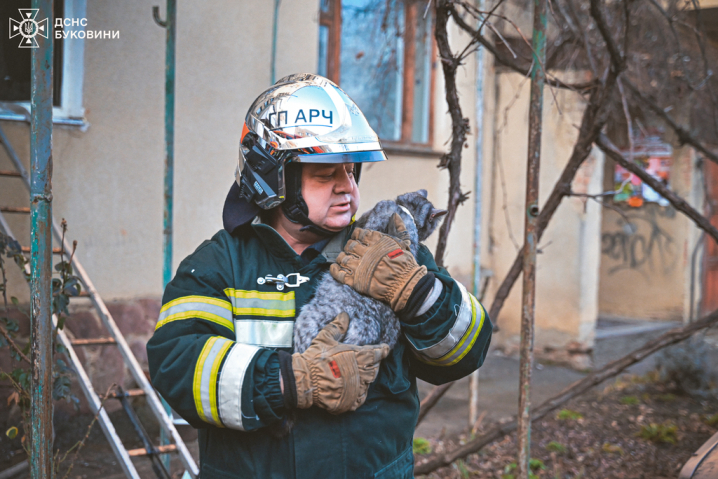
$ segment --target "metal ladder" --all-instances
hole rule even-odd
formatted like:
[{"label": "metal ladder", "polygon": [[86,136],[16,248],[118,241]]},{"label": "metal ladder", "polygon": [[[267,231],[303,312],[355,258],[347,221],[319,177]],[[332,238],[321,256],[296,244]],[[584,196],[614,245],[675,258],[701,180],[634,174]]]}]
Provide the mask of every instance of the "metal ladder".
[{"label": "metal ladder", "polygon": [[[175,427],[172,419],[165,410],[159,397],[144,373],[109,311],[77,257],[73,254],[71,264],[75,273],[80,279],[84,290],[80,295],[90,299],[110,336],[90,339],[70,339],[64,330],[58,330],[58,337],[61,343],[67,350],[67,354],[76,372],[82,389],[93,413],[98,415],[98,421],[127,477],[133,479],[141,479],[132,461],[132,457],[147,456],[152,460],[154,473],[161,479],[171,479],[169,474],[162,461],[160,455],[168,453],[178,453],[185,468],[185,477],[198,478],[199,469]],[[74,348],[97,345],[118,347],[124,362],[140,388],[126,391],[119,389],[104,398],[97,394]],[[105,409],[101,407],[103,399],[111,399],[119,399],[135,430],[143,443],[143,448],[129,450],[124,447]],[[144,395],[160,426],[173,443],[155,447],[133,409],[128,398]],[[15,167],[14,171],[0,171],[0,177],[21,178],[29,190],[30,184],[28,174],[0,126],[0,141]],[[30,213],[30,207],[0,207],[0,228],[7,236],[17,241],[2,213]],[[67,239],[63,239],[61,229],[53,218],[53,235],[60,248],[53,248],[53,253],[58,254],[63,250],[67,257],[71,257],[72,248]],[[25,272],[30,275],[29,265],[25,264]],[[53,315],[53,324],[57,326],[57,317]],[[29,252],[29,248],[23,247],[22,252]]]}]

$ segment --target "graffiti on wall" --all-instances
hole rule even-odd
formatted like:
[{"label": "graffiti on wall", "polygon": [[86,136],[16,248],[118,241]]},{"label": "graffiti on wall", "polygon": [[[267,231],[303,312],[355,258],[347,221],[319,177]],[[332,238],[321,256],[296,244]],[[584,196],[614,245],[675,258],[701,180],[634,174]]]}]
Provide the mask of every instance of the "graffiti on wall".
[{"label": "graffiti on wall", "polygon": [[601,246],[602,254],[611,260],[608,270],[609,275],[625,270],[633,270],[638,272],[648,279],[650,273],[659,272],[665,274],[672,272],[678,259],[678,254],[676,242],[666,228],[668,222],[676,217],[676,211],[671,207],[660,207],[656,205],[647,205],[640,209],[628,211],[624,216],[617,219],[618,230],[603,233],[601,239]]}]

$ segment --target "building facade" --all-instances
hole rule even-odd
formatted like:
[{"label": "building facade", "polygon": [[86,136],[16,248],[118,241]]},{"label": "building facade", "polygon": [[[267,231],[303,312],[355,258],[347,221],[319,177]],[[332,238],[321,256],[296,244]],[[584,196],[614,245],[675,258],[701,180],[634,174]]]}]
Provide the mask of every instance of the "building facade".
[{"label": "building facade", "polygon": [[[351,95],[379,133],[390,161],[369,165],[362,171],[360,212],[381,200],[424,187],[438,208],[447,205],[448,171],[436,169],[452,135],[440,63],[432,35],[432,16],[425,2],[388,3],[369,0],[298,0],[280,3],[252,0],[241,2],[180,2],[178,13],[175,138],[174,266],[222,227],[221,210],[236,169],[239,136],[248,106],[272,81],[294,72],[319,72],[337,81]],[[78,241],[77,254],[141,360],[158,312],[162,290],[163,173],[164,161],[164,31],[152,19],[152,3],[140,0],[113,1],[57,0],[56,8],[66,18],[85,19],[86,26],[69,24],[64,30],[111,32],[109,38],[63,38],[55,127],[53,135],[53,211],[56,219],[67,219],[70,239]],[[693,254],[702,239],[691,223],[670,207],[654,201],[625,211],[632,221],[583,197],[565,198],[539,245],[537,281],[537,350],[574,348],[585,352],[593,348],[600,319],[682,322],[697,314],[703,287],[699,265],[703,252]],[[476,55],[472,55],[460,70],[458,88],[464,116],[470,118],[471,129],[464,152],[461,177],[462,191],[473,190],[479,136],[483,158],[481,212],[478,216],[472,198],[460,207],[450,235],[445,262],[451,274],[472,288],[475,220],[480,216],[482,277],[489,277],[484,303],[487,308],[522,244],[529,84],[522,76],[496,67],[489,55],[482,73],[482,95],[477,99]],[[576,92],[546,90],[540,192],[544,201],[570,155],[585,102]],[[672,148],[668,179],[669,186],[701,209],[703,196],[692,151]],[[580,169],[572,189],[576,193],[597,194],[612,188],[617,170],[596,150]],[[4,93],[0,123],[20,157],[29,164],[29,124],[21,119],[23,100]],[[520,280],[498,318],[494,344],[511,350],[518,342],[520,315]],[[80,298],[75,301],[76,322],[68,321],[68,329],[80,338],[92,333],[97,320]],[[27,193],[22,184],[3,179],[0,198],[3,205],[27,206]],[[12,228],[24,242],[29,240],[29,219],[19,216],[7,216]],[[10,293],[27,303],[28,293],[19,274],[10,270]],[[463,47],[469,39],[452,25],[449,38],[455,50]],[[483,114],[483,131],[476,131],[476,112]],[[0,150],[0,169],[8,169],[8,160]],[[14,47],[3,37],[4,52]],[[435,247],[437,233],[428,244]]]}]

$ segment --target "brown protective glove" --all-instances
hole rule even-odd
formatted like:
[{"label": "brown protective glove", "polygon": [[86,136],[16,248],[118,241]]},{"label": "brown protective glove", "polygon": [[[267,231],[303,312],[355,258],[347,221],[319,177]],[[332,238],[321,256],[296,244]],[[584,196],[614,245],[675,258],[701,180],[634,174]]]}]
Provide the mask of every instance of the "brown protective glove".
[{"label": "brown protective glove", "polygon": [[357,410],[365,401],[368,387],[376,378],[381,360],[389,354],[389,346],[385,344],[361,346],[339,343],[349,327],[349,316],[345,313],[341,313],[329,324],[322,329],[304,353],[296,353],[292,355],[292,365],[296,386],[298,408],[308,408],[315,404],[334,414]]},{"label": "brown protective glove", "polygon": [[402,310],[419,280],[427,274],[426,266],[419,266],[409,249],[410,243],[405,226],[399,215],[395,213],[390,220],[389,231],[400,240],[374,230],[355,229],[343,252],[338,255],[336,263],[331,265],[330,271],[335,280],[351,287],[361,293],[387,303],[395,313]]}]

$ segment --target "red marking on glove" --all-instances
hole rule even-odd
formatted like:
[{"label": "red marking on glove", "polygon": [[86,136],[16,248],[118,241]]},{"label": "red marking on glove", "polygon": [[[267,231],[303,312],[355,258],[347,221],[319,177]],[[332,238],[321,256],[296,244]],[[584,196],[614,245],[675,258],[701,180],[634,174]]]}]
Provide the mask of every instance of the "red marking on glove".
[{"label": "red marking on glove", "polygon": [[400,248],[388,253],[388,257],[391,259],[393,259],[404,254],[404,251]]},{"label": "red marking on glove", "polygon": [[338,366],[335,360],[331,360],[329,363],[330,368],[335,378],[340,378],[341,374]]}]

